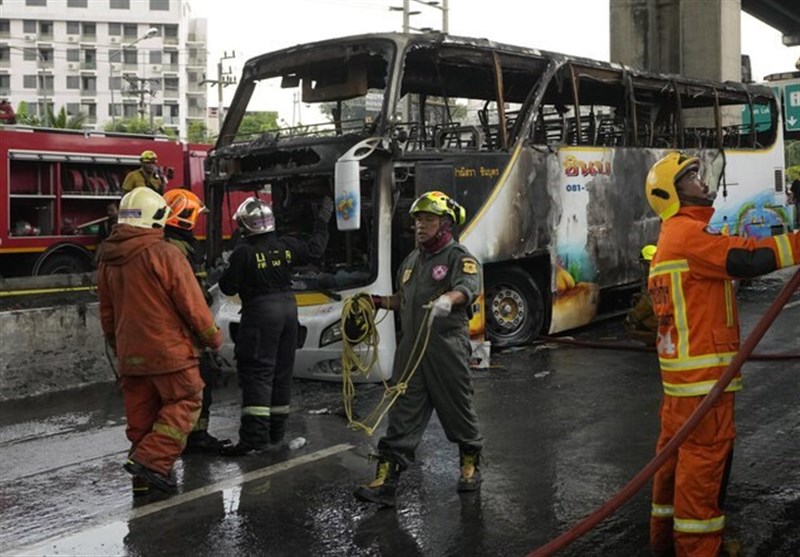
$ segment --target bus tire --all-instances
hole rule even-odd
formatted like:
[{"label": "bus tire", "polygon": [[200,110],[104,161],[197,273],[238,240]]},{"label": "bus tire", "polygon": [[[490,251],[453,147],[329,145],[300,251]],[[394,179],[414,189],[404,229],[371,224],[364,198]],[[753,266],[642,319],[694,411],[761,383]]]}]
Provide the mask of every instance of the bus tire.
[{"label": "bus tire", "polygon": [[91,262],[81,255],[76,253],[54,253],[45,258],[38,267],[37,276],[51,275],[56,274],[74,274],[88,272],[92,270],[92,266]]},{"label": "bus tire", "polygon": [[545,314],[545,302],[541,290],[533,278],[523,270],[515,268],[505,268],[491,271],[486,276],[486,329],[489,339],[494,347],[510,347],[528,344],[539,335],[544,324]]}]

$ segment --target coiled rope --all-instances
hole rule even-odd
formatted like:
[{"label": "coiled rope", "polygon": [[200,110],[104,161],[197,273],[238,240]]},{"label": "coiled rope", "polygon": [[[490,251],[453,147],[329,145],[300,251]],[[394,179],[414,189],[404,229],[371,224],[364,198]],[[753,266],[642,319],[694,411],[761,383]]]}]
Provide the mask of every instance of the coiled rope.
[{"label": "coiled rope", "polygon": [[[360,293],[344,300],[340,325],[342,333],[342,364],[343,402],[349,428],[362,431],[368,436],[372,436],[389,410],[398,398],[406,392],[408,383],[416,371],[426,351],[430,337],[429,306],[424,316],[423,324],[419,329],[408,361],[396,384],[390,385],[386,380],[382,380],[384,391],[380,400],[376,406],[362,422],[353,419],[352,406],[355,394],[354,376],[363,375],[366,379],[378,359],[378,348],[380,340],[377,326],[388,315],[388,311],[379,321],[375,321],[376,308],[370,294]],[[348,334],[347,320],[356,323],[362,323],[359,333],[352,339]]]}]

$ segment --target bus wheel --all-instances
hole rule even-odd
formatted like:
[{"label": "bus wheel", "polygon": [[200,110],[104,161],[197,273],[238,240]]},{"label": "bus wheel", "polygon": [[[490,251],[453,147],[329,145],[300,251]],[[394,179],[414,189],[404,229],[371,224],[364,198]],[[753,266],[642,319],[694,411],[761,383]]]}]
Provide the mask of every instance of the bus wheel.
[{"label": "bus wheel", "polygon": [[520,269],[507,268],[488,273],[486,280],[486,324],[487,334],[493,346],[502,347],[520,346],[529,343],[538,335],[543,326],[545,315],[544,299],[536,282],[525,272]]},{"label": "bus wheel", "polygon": [[38,276],[58,274],[74,274],[88,272],[92,270],[91,262],[84,257],[74,254],[62,253],[59,253],[48,256],[41,264],[37,272]]}]

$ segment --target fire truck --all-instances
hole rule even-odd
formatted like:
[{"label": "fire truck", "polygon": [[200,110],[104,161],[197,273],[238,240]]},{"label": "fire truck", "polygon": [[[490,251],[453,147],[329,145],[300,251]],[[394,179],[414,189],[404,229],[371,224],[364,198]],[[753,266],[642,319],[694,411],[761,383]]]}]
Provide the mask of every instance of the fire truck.
[{"label": "fire truck", "polygon": [[[203,199],[204,166],[208,145],[187,144],[164,136],[154,136],[8,126],[0,128],[0,277],[86,272],[92,270],[93,254],[97,244],[99,227],[105,218],[108,204],[118,202],[122,196],[121,186],[127,173],[140,167],[139,157],[142,151],[149,150],[156,152],[161,173],[168,178],[168,189],[180,187],[190,189]],[[205,218],[201,217],[197,227],[197,235],[203,240],[205,232]],[[229,215],[238,199],[228,199],[223,211]],[[230,218],[222,218],[228,227],[226,236],[230,234]]]}]

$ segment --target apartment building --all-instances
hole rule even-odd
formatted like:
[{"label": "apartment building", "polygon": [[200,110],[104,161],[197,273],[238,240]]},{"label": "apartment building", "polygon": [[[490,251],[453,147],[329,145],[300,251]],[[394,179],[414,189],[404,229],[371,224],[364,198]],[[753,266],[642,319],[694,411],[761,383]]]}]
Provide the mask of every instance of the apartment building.
[{"label": "apartment building", "polygon": [[47,105],[59,110],[63,105],[70,114],[87,114],[87,127],[102,129],[108,121],[139,116],[175,130],[183,138],[190,123],[195,120],[206,121],[207,94],[205,85],[200,85],[206,70],[207,20],[200,18],[192,18],[187,0],[0,0],[0,97],[7,98],[15,108],[24,100],[31,112],[44,118]]}]

